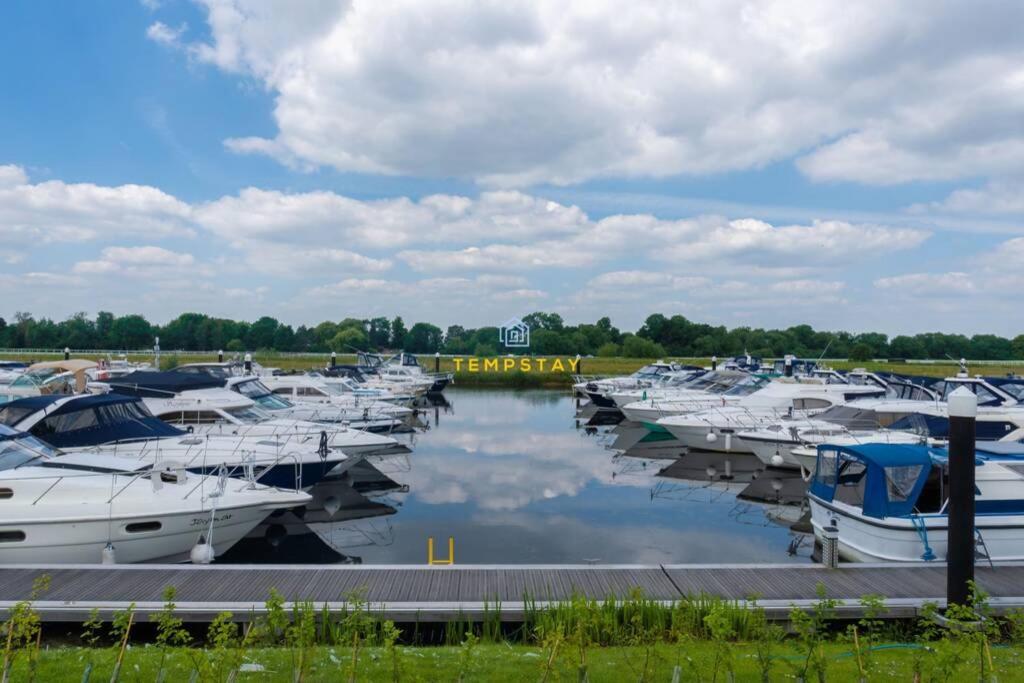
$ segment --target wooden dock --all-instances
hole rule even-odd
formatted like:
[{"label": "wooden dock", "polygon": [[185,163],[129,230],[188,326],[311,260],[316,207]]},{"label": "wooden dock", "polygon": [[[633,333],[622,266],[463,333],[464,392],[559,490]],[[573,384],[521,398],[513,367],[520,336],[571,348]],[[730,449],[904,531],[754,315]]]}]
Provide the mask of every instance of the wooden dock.
[{"label": "wooden dock", "polygon": [[[644,597],[667,603],[703,594],[741,601],[755,598],[772,618],[784,619],[793,606],[808,607],[815,603],[817,585],[824,584],[828,596],[845,601],[838,614],[853,618],[860,614],[859,598],[870,593],[884,595],[892,617],[915,616],[926,602],[945,603],[945,565],[933,563],[876,565],[848,564],[832,570],[816,564],[754,565],[604,565],[591,566],[503,565],[424,566],[392,565],[243,566],[235,565],[105,565],[0,566],[0,613],[30,596],[34,579],[48,574],[51,588],[34,604],[45,621],[81,621],[95,607],[106,617],[134,603],[140,620],[162,607],[161,592],[168,586],[176,586],[179,615],[189,621],[206,621],[222,611],[232,611],[238,619],[260,614],[272,587],[290,602],[308,601],[340,610],[348,596],[358,592],[374,610],[396,621],[444,621],[459,616],[477,619],[500,604],[502,620],[522,620],[526,596],[539,606],[580,595],[596,599],[628,597],[639,589]],[[991,604],[996,611],[1024,607],[1024,563],[976,568],[978,582],[991,596]]]}]

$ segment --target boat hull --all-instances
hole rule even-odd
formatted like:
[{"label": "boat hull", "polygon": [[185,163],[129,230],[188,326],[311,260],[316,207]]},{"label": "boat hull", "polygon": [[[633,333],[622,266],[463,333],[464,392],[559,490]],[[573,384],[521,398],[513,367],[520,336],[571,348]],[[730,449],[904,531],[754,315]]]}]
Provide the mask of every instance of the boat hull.
[{"label": "boat hull", "polygon": [[[0,564],[99,564],[102,560],[102,552],[109,540],[114,544],[116,563],[175,562],[187,561],[191,550],[200,536],[209,530],[210,512],[183,512],[179,514],[107,519],[12,522],[5,520],[0,525],[0,532],[19,532],[25,535],[25,541],[0,544]],[[226,551],[266,518],[270,511],[261,507],[217,510],[213,534],[213,546],[218,554]],[[159,530],[129,533],[126,526],[145,522],[160,522]]]},{"label": "boat hull", "polygon": [[[843,560],[858,562],[920,562],[926,560],[925,538],[936,562],[945,563],[947,554],[947,518],[943,516],[921,516],[926,532],[924,538],[909,518],[899,517],[876,519],[851,514],[838,506],[828,504],[810,495],[810,503],[813,529],[817,540],[822,540],[822,529],[834,520],[839,531],[839,554]],[[1024,515],[1001,515],[995,516],[977,515],[975,524],[993,561],[1024,561]]]}]

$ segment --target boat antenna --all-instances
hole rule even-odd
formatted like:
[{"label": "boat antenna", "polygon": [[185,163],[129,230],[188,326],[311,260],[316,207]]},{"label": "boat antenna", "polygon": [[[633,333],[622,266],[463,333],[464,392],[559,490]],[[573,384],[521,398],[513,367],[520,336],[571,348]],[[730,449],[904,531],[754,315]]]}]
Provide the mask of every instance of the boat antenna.
[{"label": "boat antenna", "polygon": [[962,356],[959,360],[953,357],[947,353],[943,354],[950,360],[959,365],[958,377],[969,377],[968,372],[966,359]]},{"label": "boat antenna", "polygon": [[834,337],[831,337],[825,347],[822,351],[815,363],[815,367],[819,367],[822,360],[830,347],[832,342],[834,341]]}]

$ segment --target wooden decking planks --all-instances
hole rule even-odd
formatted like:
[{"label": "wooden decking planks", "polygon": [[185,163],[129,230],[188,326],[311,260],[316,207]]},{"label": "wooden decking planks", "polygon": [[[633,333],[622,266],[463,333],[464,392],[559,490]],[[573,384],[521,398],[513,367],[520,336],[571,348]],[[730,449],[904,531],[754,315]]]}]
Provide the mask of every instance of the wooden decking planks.
[{"label": "wooden decking planks", "polygon": [[[356,592],[377,609],[397,617],[440,620],[462,613],[475,616],[500,603],[504,617],[514,619],[523,612],[525,596],[538,603],[566,600],[577,594],[598,600],[627,597],[638,590],[647,598],[670,602],[687,596],[710,595],[736,600],[755,598],[782,617],[791,604],[807,605],[816,600],[817,586],[823,585],[829,597],[841,599],[853,610],[864,594],[879,594],[906,610],[914,610],[926,601],[941,601],[945,593],[945,566],[936,564],[904,565],[848,565],[831,570],[818,565],[786,565],[549,566],[453,566],[449,567],[329,565],[311,566],[102,566],[0,567],[0,611],[30,596],[34,578],[48,574],[51,587],[36,604],[45,619],[78,619],[95,606],[107,613],[135,602],[141,614],[159,608],[165,586],[177,588],[176,602],[187,616],[202,620],[225,609],[240,613],[260,612],[273,587],[288,601],[339,605]],[[979,583],[1003,607],[1024,606],[1024,565],[1006,565],[993,569],[978,566],[976,572]]]}]

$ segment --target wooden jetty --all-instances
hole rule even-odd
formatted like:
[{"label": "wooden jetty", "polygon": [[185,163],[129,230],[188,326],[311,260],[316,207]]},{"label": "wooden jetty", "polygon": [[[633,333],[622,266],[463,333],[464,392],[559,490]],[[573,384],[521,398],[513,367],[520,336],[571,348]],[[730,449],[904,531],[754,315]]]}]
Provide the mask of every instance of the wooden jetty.
[{"label": "wooden jetty", "polygon": [[[860,615],[860,597],[871,593],[885,596],[891,618],[917,615],[927,601],[944,605],[947,572],[944,564],[847,564],[833,570],[817,564],[733,565],[480,565],[430,566],[400,565],[210,565],[104,565],[0,566],[0,614],[18,601],[29,599],[36,577],[50,576],[50,589],[33,604],[46,621],[82,621],[94,607],[107,617],[133,603],[141,620],[161,608],[163,588],[174,585],[179,615],[187,621],[206,621],[225,610],[242,619],[261,614],[272,587],[289,602],[309,601],[335,610],[344,606],[346,597],[358,592],[374,611],[397,621],[444,621],[454,618],[479,618],[499,607],[503,621],[522,620],[526,597],[538,607],[579,595],[594,599],[625,598],[640,591],[643,597],[668,603],[688,597],[711,595],[738,601],[756,599],[772,619],[785,619],[793,605],[806,608],[817,602],[816,587],[823,584],[828,596],[844,601],[837,615],[854,618]],[[977,581],[991,597],[990,603],[996,611],[1024,607],[1024,563],[977,567]]]}]

